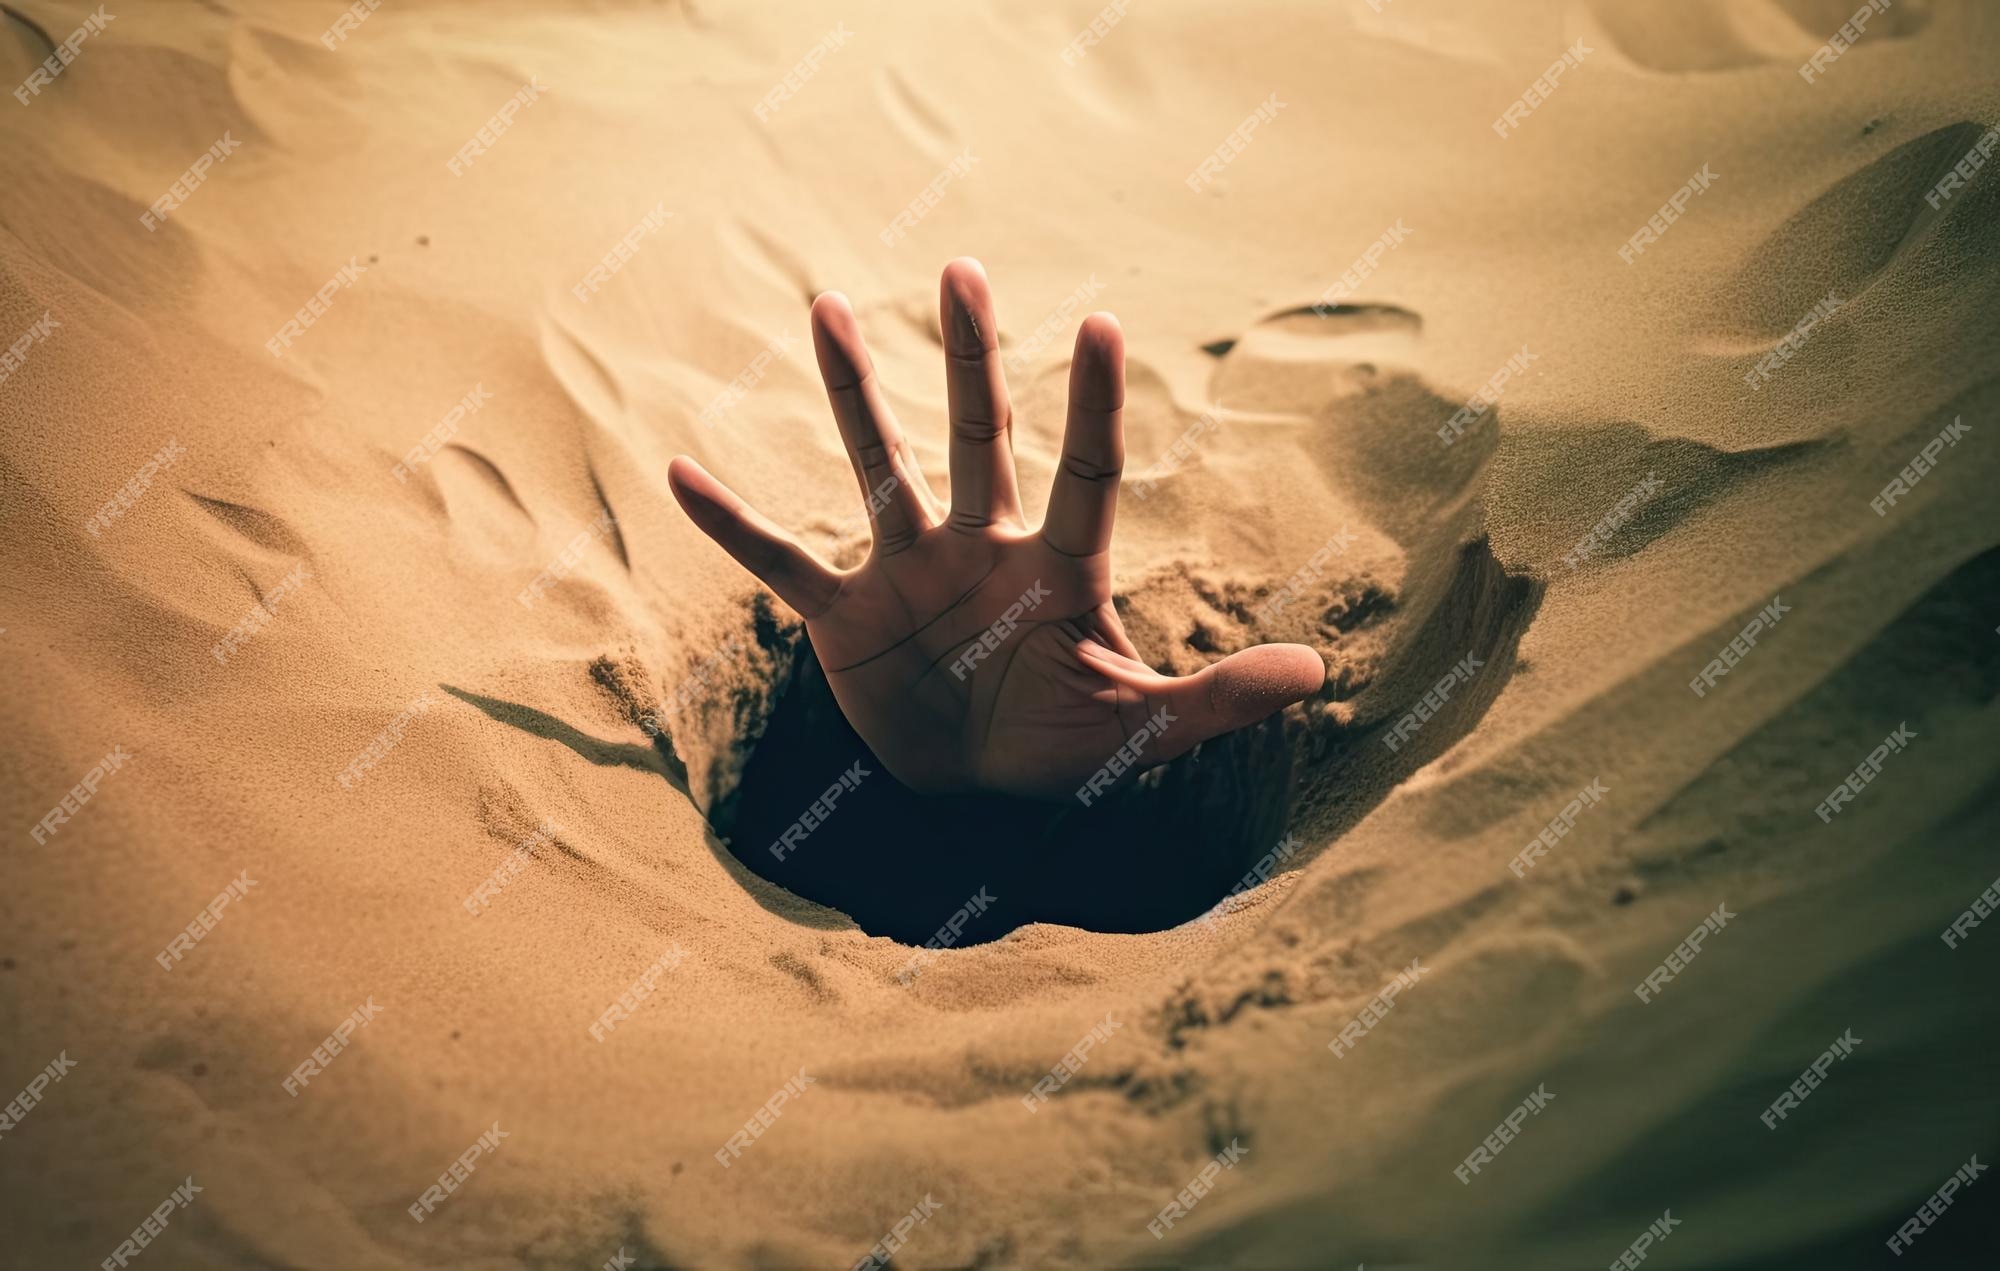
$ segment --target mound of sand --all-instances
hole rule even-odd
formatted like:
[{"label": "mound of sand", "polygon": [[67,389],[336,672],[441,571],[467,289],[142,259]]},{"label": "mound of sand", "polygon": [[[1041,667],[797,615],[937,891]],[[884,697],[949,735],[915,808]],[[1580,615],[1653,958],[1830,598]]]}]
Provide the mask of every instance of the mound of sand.
[{"label": "mound of sand", "polygon": [[[718,12],[688,4],[546,13],[391,3],[337,29],[332,6],[120,11],[43,90],[0,112],[0,399],[8,869],[0,895],[0,1099],[34,1089],[0,1143],[1,1264],[94,1266],[131,1240],[143,1267],[346,1267],[849,1266],[887,1238],[898,1265],[1605,1266],[1670,1210],[1650,1267],[1860,1266],[1970,1154],[1994,1150],[1995,932],[1938,938],[1997,876],[1999,180],[1929,198],[1999,117],[2000,16],[1975,3],[1897,4],[1810,83],[1797,71],[1851,15],[1851,3],[1197,5],[1175,3]],[[933,484],[945,474],[936,267],[965,252],[987,263],[1012,360],[1022,489],[1042,498],[1056,457],[1070,332],[1090,308],[1118,311],[1129,339],[1127,483],[1116,553],[1121,612],[1140,649],[1175,672],[1271,639],[1313,643],[1331,667],[1320,698],[1161,771],[1091,820],[868,790],[784,874],[762,850],[853,757],[791,612],[761,592],[673,506],[665,464],[687,452],[835,560],[867,541],[806,342],[808,297],[844,289]],[[0,71],[19,84],[91,10],[36,2],[7,11]],[[1759,1116],[1846,1029],[1863,1041],[1775,1130]],[[1915,1247],[1947,1265],[1994,1230],[1958,1204]],[[1492,125],[1578,40],[1591,51],[1504,137]],[[1899,726],[1914,736],[1833,816],[1814,811]],[[1968,426],[1880,516],[1869,503],[1953,421]],[[1186,1218],[1147,1229],[1213,1156],[1238,1153]],[[1705,164],[1715,175],[1629,262],[1619,254]],[[1641,999],[1634,989],[1707,919],[1700,955]],[[1478,1173],[1454,1171],[1540,1090]],[[1225,139],[1276,95],[1240,154]]]}]

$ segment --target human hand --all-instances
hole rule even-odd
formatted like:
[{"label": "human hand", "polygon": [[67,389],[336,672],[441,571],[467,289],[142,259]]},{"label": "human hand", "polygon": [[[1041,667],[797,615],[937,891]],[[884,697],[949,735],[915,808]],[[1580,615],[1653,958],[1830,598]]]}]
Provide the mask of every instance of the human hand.
[{"label": "human hand", "polygon": [[874,545],[865,562],[844,574],[830,569],[685,455],[673,459],[667,475],[675,497],[694,523],[800,614],[842,712],[890,774],[922,791],[977,789],[1093,802],[1121,773],[1155,766],[1317,691],[1325,666],[1309,646],[1276,643],[1243,650],[1184,678],[1160,675],[1140,660],[1112,605],[1110,544],[1122,462],[1123,340],[1115,317],[1097,312],[1081,323],[1072,364],[1063,452],[1042,526],[1030,531],[1021,512],[1012,453],[1012,420],[988,282],[976,260],[948,264],[940,283],[951,437],[949,513],[933,495],[886,401],[846,298],[827,292],[813,302],[811,324],[819,368],[869,515]]}]

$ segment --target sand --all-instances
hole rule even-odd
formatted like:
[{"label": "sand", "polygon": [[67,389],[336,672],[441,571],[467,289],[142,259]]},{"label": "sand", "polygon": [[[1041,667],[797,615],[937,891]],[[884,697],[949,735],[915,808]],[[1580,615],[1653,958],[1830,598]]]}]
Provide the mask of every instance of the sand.
[{"label": "sand", "polygon": [[[1984,171],[1933,209],[1925,197],[2000,116],[2000,13],[1978,3],[1895,4],[1809,82],[1798,70],[1852,13],[1851,1],[1130,5],[1079,46],[1098,6],[432,6],[390,0],[346,30],[334,4],[120,9],[46,88],[0,110],[0,345],[30,340],[0,386],[0,647],[7,669],[0,975],[0,1098],[71,1062],[0,1136],[0,1265],[168,1267],[330,1267],[851,1266],[887,1237],[899,1266],[1606,1266],[1671,1210],[1648,1267],[1873,1266],[1920,1201],[1995,1137],[1996,931],[1943,933],[1997,876],[1999,183]],[[689,453],[831,559],[856,560],[867,539],[806,339],[810,296],[844,290],[934,486],[946,471],[936,274],[968,253],[994,278],[1032,520],[1055,461],[1070,336],[1086,311],[1115,310],[1128,342],[1127,463],[1115,564],[1126,626],[1155,665],[1180,672],[1259,641],[1305,641],[1328,658],[1328,689],[1266,727],[1163,772],[1095,830],[1116,870],[1045,851],[1043,922],[975,915],[960,948],[913,950],[748,870],[717,833],[796,818],[746,771],[828,786],[796,619],[691,527],[666,490],[669,458]],[[955,838],[906,842],[857,809],[822,871],[876,896],[882,859],[951,858]],[[5,21],[0,82],[20,84],[91,8],[21,2]],[[1948,1208],[1914,1247],[1947,1266],[1993,1236],[1981,1202]],[[1862,1042],[1773,1130],[1759,1116],[1846,1029]],[[1869,502],[1954,420],[1969,427],[1882,516]],[[1914,735],[1827,821],[1814,809],[1900,725]],[[1147,1229],[1208,1160],[1243,1151],[1161,1240]],[[1502,137],[1493,122],[1579,40],[1589,52]],[[1729,916],[1648,1002],[1634,988],[1719,907]],[[1538,1089],[1551,1097],[1475,1175],[1453,1172]],[[1508,864],[1595,781],[1604,790],[1520,877]],[[1775,600],[1784,608],[1700,695],[1689,682]],[[1211,921],[1197,920],[1289,830],[1299,845]],[[1618,252],[1706,166],[1714,175],[1629,262]],[[1328,1046],[1400,974],[1408,987],[1340,1055]],[[904,932],[939,929],[971,887],[894,920]],[[1513,365],[1451,446],[1437,430]],[[1389,747],[1396,726],[1444,679],[1449,697]],[[1093,1031],[1073,1079],[1030,1092]],[[1203,813],[1144,818],[1191,789]]]}]

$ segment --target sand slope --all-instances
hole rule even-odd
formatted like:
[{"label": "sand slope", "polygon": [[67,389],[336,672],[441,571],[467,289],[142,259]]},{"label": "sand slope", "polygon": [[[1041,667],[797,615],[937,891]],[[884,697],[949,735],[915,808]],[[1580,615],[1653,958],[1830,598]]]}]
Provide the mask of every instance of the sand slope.
[{"label": "sand slope", "polygon": [[[0,111],[0,346],[53,319],[0,386],[0,650],[7,660],[6,885],[0,888],[0,1098],[64,1054],[77,1063],[0,1141],[0,1265],[96,1265],[190,1174],[202,1188],[138,1264],[165,1267],[597,1267],[623,1248],[646,1267],[849,1265],[929,1196],[896,1265],[1605,1266],[1666,1208],[1684,1220],[1648,1266],[1875,1265],[1897,1224],[2000,1126],[1991,1070],[2000,933],[1936,936],[1997,876],[2000,186],[1988,172],[1936,209],[1923,197],[2000,116],[2000,16],[1975,3],[1900,4],[1813,84],[1796,70],[1848,15],[1849,3],[1394,4],[1135,6],[1072,66],[1061,55],[1095,6],[635,6],[567,12],[389,4],[327,49],[333,5],[124,11],[42,95]],[[1074,318],[1113,308],[1130,340],[1128,482],[1220,403],[1220,425],[1119,520],[1118,583],[1141,649],[1177,671],[1264,639],[1313,642],[1332,669],[1325,697],[1160,785],[1227,791],[1206,815],[1259,830],[1225,842],[1106,829],[1137,896],[1191,867],[1240,878],[1270,821],[1301,836],[1295,866],[1211,923],[1126,935],[1041,923],[939,957],[901,985],[911,951],[746,870],[715,834],[793,673],[799,627],[681,517],[664,486],[667,459],[688,452],[835,559],[864,550],[863,524],[808,354],[806,300],[832,286],[853,297],[889,393],[939,490],[945,468],[935,271],[970,252],[996,280],[1031,517],[1048,487]],[[16,85],[90,9],[33,2],[3,21],[0,79]],[[1865,1042],[1778,1132],[1757,1115],[1845,1028]],[[1830,825],[1812,809],[1899,722],[1918,738]],[[1738,915],[1652,1004],[1631,991],[1718,904]],[[1162,1243],[1145,1225],[1231,1141],[1250,1152]],[[1538,1084],[1556,1097],[1469,1186],[1452,1169]],[[1687,683],[1775,596],[1794,609],[1702,698]],[[1507,864],[1593,778],[1611,792],[1522,880]],[[1490,123],[1575,40],[1595,51],[1504,141]],[[1121,1024],[1053,1101],[1031,1115],[1020,1097],[1107,1014]],[[1868,501],[1955,418],[1972,429],[1886,517]],[[1631,265],[1616,250],[1705,163],[1718,180]],[[1349,1055],[1326,1045],[1413,958],[1426,973]],[[494,1122],[508,1135],[421,1225],[405,1211]],[[1482,669],[1401,749],[1383,735],[1467,654]],[[1273,92],[1285,105],[1204,190],[1183,179]],[[1523,348],[1535,357],[1451,448],[1435,431]],[[115,746],[132,756],[42,842],[30,829]],[[281,1084],[351,1012],[381,1010],[295,1098]],[[714,1154],[801,1070],[813,1080],[727,1170]],[[139,217],[225,134],[238,144],[155,230]],[[1842,303],[1755,392],[1748,373],[1831,291]],[[254,885],[168,970],[155,955],[241,877]],[[1946,1263],[1990,1230],[1961,1204],[1919,1245]],[[942,169],[975,158],[896,246],[878,236]],[[767,120],[754,108],[838,21],[846,34]],[[447,162],[527,84],[542,89],[458,176]],[[664,954],[675,965],[601,1042],[590,1026]],[[1564,556],[1648,477],[1658,485],[1577,569]],[[180,455],[95,533],[85,524],[170,444]],[[1340,535],[1343,548],[1276,616],[1259,606]],[[525,867],[476,917],[463,902],[526,842]],[[1409,231],[1351,291],[1328,291],[1395,224]],[[330,279],[329,303],[274,357],[266,345]],[[211,650],[284,587],[224,661]],[[578,292],[629,231],[631,258]]]}]

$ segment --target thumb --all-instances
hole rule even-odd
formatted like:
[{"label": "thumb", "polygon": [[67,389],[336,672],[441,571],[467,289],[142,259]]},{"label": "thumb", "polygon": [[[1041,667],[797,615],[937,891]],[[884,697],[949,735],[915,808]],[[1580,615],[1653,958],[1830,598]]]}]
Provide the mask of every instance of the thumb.
[{"label": "thumb", "polygon": [[1090,640],[1078,645],[1078,652],[1094,670],[1162,705],[1170,718],[1160,735],[1162,745],[1148,756],[1150,766],[1178,757],[1209,738],[1247,726],[1319,690],[1325,679],[1325,666],[1316,650],[1300,644],[1267,644],[1243,650],[1186,677],[1166,677],[1133,660],[1118,655]]},{"label": "thumb", "polygon": [[1170,710],[1184,721],[1160,752],[1163,759],[1175,757],[1207,739],[1250,725],[1320,690],[1326,678],[1325,665],[1316,650],[1301,644],[1267,644],[1240,651],[1189,676],[1170,680],[1166,693]]}]

